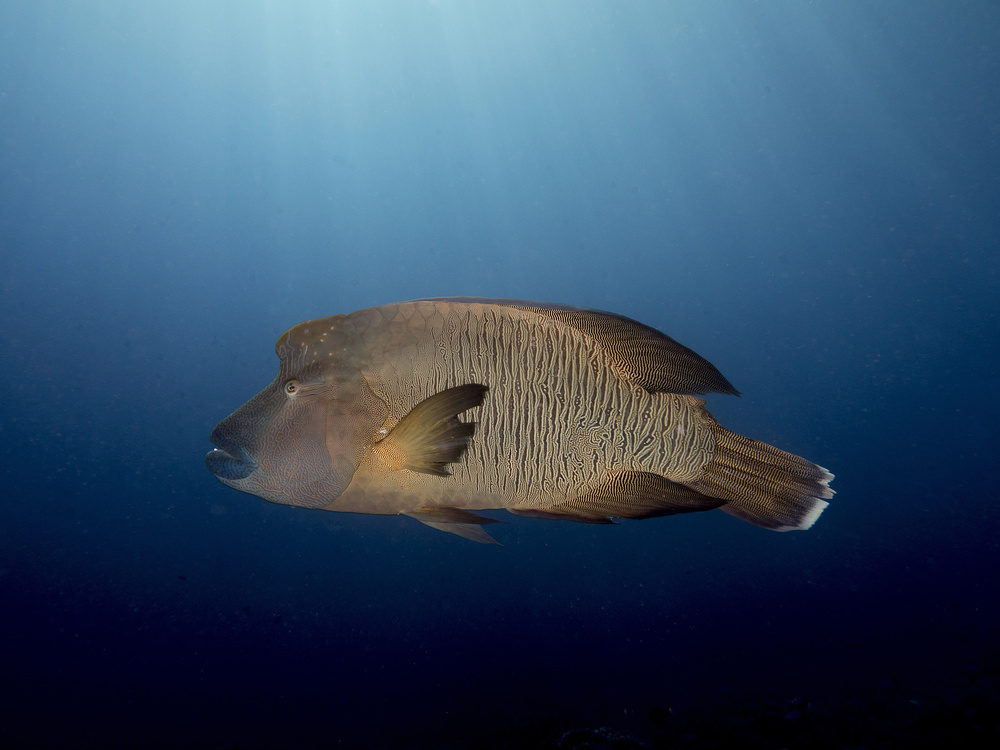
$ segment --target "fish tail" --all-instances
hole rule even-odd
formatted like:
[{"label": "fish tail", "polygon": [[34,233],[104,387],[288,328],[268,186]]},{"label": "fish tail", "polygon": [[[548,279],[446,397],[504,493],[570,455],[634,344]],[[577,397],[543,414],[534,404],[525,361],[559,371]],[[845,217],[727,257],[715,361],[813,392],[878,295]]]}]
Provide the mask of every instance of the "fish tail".
[{"label": "fish tail", "polygon": [[715,451],[701,478],[690,486],[701,493],[728,501],[721,508],[727,513],[759,527],[780,531],[808,529],[820,516],[834,492],[828,485],[834,477],[829,471],[804,459],[764,443],[741,436],[713,423],[712,428],[716,443]]}]

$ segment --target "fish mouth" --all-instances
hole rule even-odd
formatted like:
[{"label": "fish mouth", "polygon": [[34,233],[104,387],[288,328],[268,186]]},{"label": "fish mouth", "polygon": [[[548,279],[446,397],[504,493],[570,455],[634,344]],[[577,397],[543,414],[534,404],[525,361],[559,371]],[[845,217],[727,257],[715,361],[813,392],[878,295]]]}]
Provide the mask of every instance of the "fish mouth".
[{"label": "fish mouth", "polygon": [[226,483],[238,481],[246,478],[256,470],[257,464],[247,451],[234,440],[221,433],[218,427],[210,435],[210,441],[217,447],[207,453],[205,459],[207,468],[218,478]]}]

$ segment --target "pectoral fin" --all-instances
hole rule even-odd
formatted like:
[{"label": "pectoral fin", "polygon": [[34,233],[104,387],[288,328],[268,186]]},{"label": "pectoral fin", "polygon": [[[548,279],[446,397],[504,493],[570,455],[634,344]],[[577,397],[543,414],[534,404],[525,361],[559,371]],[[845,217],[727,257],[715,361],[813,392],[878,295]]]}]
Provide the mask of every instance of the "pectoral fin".
[{"label": "pectoral fin", "polygon": [[404,512],[403,515],[413,518],[435,529],[454,534],[473,541],[490,544],[499,544],[485,531],[481,527],[487,524],[498,523],[498,520],[485,517],[470,511],[448,507],[425,507],[416,510]]},{"label": "pectoral fin", "polygon": [[460,458],[468,446],[475,431],[475,423],[462,423],[456,415],[482,404],[489,387],[479,384],[467,384],[436,393],[418,404],[402,419],[376,447],[386,464],[394,470],[404,469],[443,477],[451,475],[446,467]]}]

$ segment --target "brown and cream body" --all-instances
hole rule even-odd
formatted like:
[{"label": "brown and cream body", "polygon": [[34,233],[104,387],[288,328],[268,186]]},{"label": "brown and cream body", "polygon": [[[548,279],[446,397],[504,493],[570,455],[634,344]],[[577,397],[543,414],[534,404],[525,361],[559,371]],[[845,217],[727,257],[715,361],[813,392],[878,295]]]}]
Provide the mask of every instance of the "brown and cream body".
[{"label": "brown and cream body", "polygon": [[727,431],[713,419],[698,396],[711,392],[738,393],[710,363],[658,331],[621,316],[586,309],[521,301],[454,298],[397,303],[300,323],[282,336],[275,348],[282,364],[277,379],[214,429],[207,465],[225,484],[275,502],[336,511],[409,515],[433,527],[480,541],[492,541],[481,526],[495,521],[472,511],[502,508],[520,515],[598,523],[720,508],[755,525],[778,530],[809,528],[828,503],[832,474],[806,460]]}]

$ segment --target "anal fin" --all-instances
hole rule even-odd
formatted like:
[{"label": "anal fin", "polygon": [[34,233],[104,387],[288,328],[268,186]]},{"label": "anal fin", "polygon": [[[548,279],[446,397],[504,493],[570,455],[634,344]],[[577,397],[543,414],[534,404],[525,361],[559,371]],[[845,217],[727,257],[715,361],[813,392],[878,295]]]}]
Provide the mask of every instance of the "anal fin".
[{"label": "anal fin", "polygon": [[415,519],[432,528],[459,536],[476,542],[490,544],[499,544],[481,526],[500,522],[496,519],[489,518],[470,511],[451,507],[430,506],[404,512],[401,514]]},{"label": "anal fin", "polygon": [[[598,517],[558,511],[554,509],[550,510],[532,509],[526,509],[506,508],[507,511],[518,516],[548,520],[562,520],[593,524],[615,524],[613,517],[607,516]],[[556,507],[562,508],[569,504],[568,503]]]},{"label": "anal fin", "polygon": [[587,523],[613,523],[616,518],[636,520],[683,513],[705,511],[720,507],[726,501],[702,494],[684,485],[671,481],[654,473],[625,471],[612,474],[604,483],[572,500],[542,509],[507,509],[519,515],[558,520],[566,520]]}]

